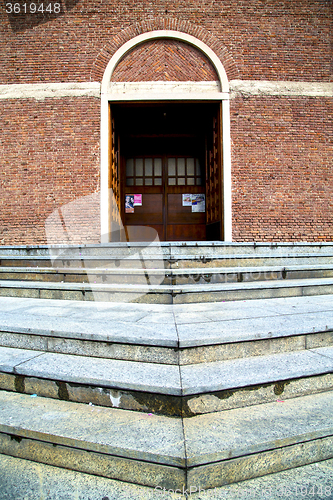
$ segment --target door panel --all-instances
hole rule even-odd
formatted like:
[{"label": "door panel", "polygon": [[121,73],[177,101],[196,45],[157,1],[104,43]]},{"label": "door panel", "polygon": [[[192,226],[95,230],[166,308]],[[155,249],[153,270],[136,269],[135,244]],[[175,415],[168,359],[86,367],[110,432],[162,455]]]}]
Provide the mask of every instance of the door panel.
[{"label": "door panel", "polygon": [[138,241],[148,241],[150,242],[154,240],[157,234],[152,230],[156,231],[158,235],[160,240],[163,241],[164,237],[164,225],[158,225],[150,224],[146,226],[142,225],[130,225],[126,226],[127,240],[131,242]]},{"label": "door panel", "polygon": [[183,241],[206,240],[206,228],[205,224],[195,225],[183,224],[185,225],[175,224],[171,224],[167,226],[167,241]]},{"label": "door panel", "polygon": [[[125,225],[140,224],[144,225],[159,224],[163,224],[163,194],[157,194],[144,192],[146,193],[139,193],[142,194],[142,206],[134,206],[134,213],[125,213]],[[131,192],[127,194],[132,194],[132,190]]]},{"label": "door panel", "polygon": [[201,212],[198,213],[192,212],[192,207],[182,205],[182,194],[167,194],[168,201],[167,208],[168,208],[167,215],[167,224],[205,224],[205,213]]},{"label": "door panel", "polygon": [[134,206],[132,213],[124,213],[124,221],[126,226],[158,226],[158,232],[161,240],[186,240],[205,239],[205,229],[206,217],[205,212],[195,212],[193,206],[186,206],[183,200],[183,194],[201,194],[205,197],[205,190],[199,160],[195,158],[182,156],[170,156],[156,157],[135,157],[126,159],[126,179],[125,194],[142,194],[142,206]]}]

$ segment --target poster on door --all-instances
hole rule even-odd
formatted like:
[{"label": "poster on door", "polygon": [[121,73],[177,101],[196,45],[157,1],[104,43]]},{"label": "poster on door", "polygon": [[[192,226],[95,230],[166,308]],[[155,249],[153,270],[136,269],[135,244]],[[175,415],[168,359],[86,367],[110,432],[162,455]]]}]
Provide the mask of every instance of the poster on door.
[{"label": "poster on door", "polygon": [[191,206],[192,208],[192,195],[190,194],[183,194],[182,197],[182,206]]},{"label": "poster on door", "polygon": [[192,207],[192,212],[205,212],[205,194],[200,193],[202,194],[183,194],[182,197],[182,206],[188,206]]},{"label": "poster on door", "polygon": [[134,207],[137,206],[142,206],[142,194],[126,194],[125,197],[125,213],[134,213]]},{"label": "poster on door", "polygon": [[142,194],[134,194],[134,201],[133,205],[134,207],[137,206],[142,206]]},{"label": "poster on door", "polygon": [[130,195],[129,194],[125,195],[125,213],[134,213],[134,195]]},{"label": "poster on door", "polygon": [[205,194],[195,194],[193,195],[192,196],[192,212],[205,212]]}]

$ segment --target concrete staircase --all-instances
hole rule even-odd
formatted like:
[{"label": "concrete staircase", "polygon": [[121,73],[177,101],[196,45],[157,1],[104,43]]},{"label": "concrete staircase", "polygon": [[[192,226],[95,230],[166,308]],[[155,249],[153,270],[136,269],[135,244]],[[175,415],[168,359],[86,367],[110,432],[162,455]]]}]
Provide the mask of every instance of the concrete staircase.
[{"label": "concrete staircase", "polygon": [[1,248],[0,347],[0,453],[127,482],[166,489],[211,488],[333,458],[333,326],[332,265],[333,245],[201,244],[178,244],[148,246],[109,245],[98,247],[57,247],[48,254],[46,248]]}]

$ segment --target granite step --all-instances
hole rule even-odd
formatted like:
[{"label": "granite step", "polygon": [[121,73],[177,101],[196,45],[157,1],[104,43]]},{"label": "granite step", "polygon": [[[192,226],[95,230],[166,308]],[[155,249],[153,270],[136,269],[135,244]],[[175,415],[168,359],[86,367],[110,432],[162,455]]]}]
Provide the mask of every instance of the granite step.
[{"label": "granite step", "polygon": [[205,362],[181,366],[170,364],[139,362],[54,353],[4,347],[0,347],[0,388],[29,394],[140,411],[167,415],[190,416],[202,413],[209,413],[276,400],[278,395],[286,399],[294,397],[333,389],[333,346],[326,347],[213,362]]},{"label": "granite step", "polygon": [[173,255],[133,253],[128,255],[90,255],[86,256],[78,255],[58,255],[53,258],[49,255],[34,256],[20,255],[5,255],[0,252],[0,268],[4,267],[43,268],[47,267],[53,269],[94,269],[98,268],[119,270],[119,268],[132,269],[140,269],[144,268],[151,269],[204,268],[219,268],[277,266],[281,267],[290,266],[300,266],[333,265],[333,251],[330,253],[326,252],[320,253],[301,253],[296,254],[288,253],[246,254],[234,254],[230,253],[224,254],[184,254],[177,254]]},{"label": "granite step", "polygon": [[223,255],[229,255],[250,254],[254,255],[269,254],[298,255],[299,253],[310,254],[333,254],[333,242],[312,243],[304,242],[281,242],[277,243],[273,242],[232,242],[210,241],[164,242],[154,241],[152,242],[130,242],[95,244],[69,245],[7,246],[4,245],[0,246],[0,253],[4,256],[47,256],[52,255],[53,259],[61,255],[65,255],[69,257],[82,256],[105,256],[120,257],[129,256],[138,252],[148,255],[163,255],[167,257],[172,257],[182,255],[212,255],[216,254]]},{"label": "granite step", "polygon": [[5,296],[69,300],[120,302],[137,302],[161,304],[174,304],[224,301],[282,297],[333,294],[333,278],[312,278],[310,279],[292,279],[228,283],[182,284],[184,285],[116,284],[94,283],[51,282],[8,280],[0,280],[0,296]]},{"label": "granite step", "polygon": [[[25,500],[39,493],[40,498],[74,500],[80,499],[137,500],[156,500],[160,497],[164,500],[175,500],[175,495],[171,493],[164,493],[162,487],[151,488],[65,469],[0,454],[0,463],[2,486],[2,500]],[[260,498],[265,491],[265,500],[281,500],[284,495],[305,500],[321,500],[326,494],[326,500],[330,498],[332,492],[333,476],[333,459],[322,461],[248,480],[208,490],[204,492],[194,485],[189,484],[187,488],[191,500],[246,500],[253,498]],[[181,489],[177,494],[177,500],[188,500]]]},{"label": "granite step", "polygon": [[295,398],[283,402],[279,401],[189,418],[175,418],[112,408],[107,408],[45,398],[33,397],[12,392],[0,391],[0,453],[59,467],[148,486],[175,490],[192,485],[206,489],[233,483],[332,458],[333,452],[333,433],[332,414],[333,392],[327,392]]},{"label": "granite step", "polygon": [[333,264],[313,265],[285,266],[225,267],[174,268],[170,269],[136,268],[93,268],[27,267],[0,267],[0,280],[40,281],[45,282],[90,283],[117,284],[161,284],[168,285],[242,282],[293,279],[322,278],[333,277]]},{"label": "granite step", "polygon": [[6,347],[119,360],[177,365],[184,365],[232,359],[333,346],[333,298],[329,295],[291,298],[248,300],[250,301],[175,305],[110,303],[0,297],[0,345]]}]

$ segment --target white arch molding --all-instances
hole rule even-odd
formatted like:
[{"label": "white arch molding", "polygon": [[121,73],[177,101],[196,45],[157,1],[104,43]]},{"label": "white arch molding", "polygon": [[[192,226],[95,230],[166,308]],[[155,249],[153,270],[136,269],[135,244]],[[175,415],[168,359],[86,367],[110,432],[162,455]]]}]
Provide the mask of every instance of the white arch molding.
[{"label": "white arch molding", "polygon": [[[120,101],[158,101],[164,100],[176,101],[195,100],[206,101],[222,101],[223,180],[223,195],[224,205],[223,209],[224,215],[224,241],[232,241],[231,182],[231,151],[230,128],[229,84],[226,72],[220,60],[213,50],[203,42],[191,35],[173,30],[157,30],[141,34],[133,38],[120,47],[111,58],[104,72],[101,88],[101,197],[101,242],[109,242],[110,221],[109,176],[109,138],[110,132],[109,103]],[[165,89],[162,82],[156,82],[156,89],[152,92],[147,92],[123,93],[115,92],[110,84],[114,70],[122,58],[135,47],[149,41],[158,39],[172,39],[181,41],[195,47],[205,55],[213,65],[217,73],[219,80],[220,91],[194,92],[181,92],[170,91],[169,82],[165,82]]]}]

